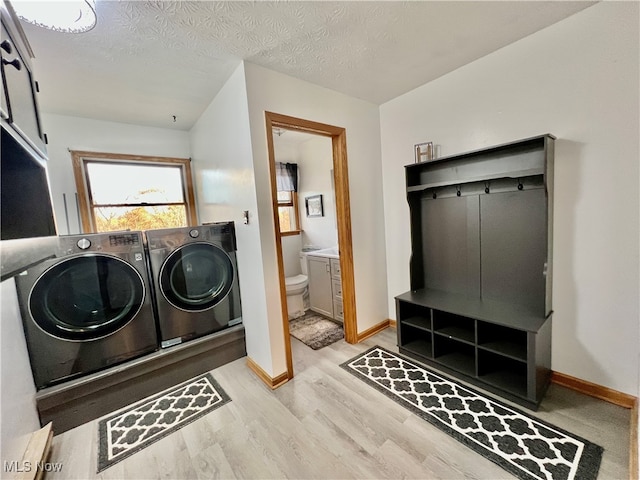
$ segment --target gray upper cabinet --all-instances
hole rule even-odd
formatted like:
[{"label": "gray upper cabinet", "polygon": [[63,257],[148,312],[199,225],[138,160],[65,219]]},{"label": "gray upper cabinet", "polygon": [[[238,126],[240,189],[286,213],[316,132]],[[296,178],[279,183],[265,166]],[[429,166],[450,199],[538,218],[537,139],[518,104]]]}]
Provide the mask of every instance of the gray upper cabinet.
[{"label": "gray upper cabinet", "polygon": [[57,235],[48,179],[45,137],[42,131],[36,97],[36,84],[33,79],[31,64],[32,52],[18,19],[8,2],[0,0],[1,26],[0,53],[1,60],[0,67],[2,90],[0,97],[0,124],[2,135],[0,190],[2,194],[0,216],[1,220],[0,241],[16,241],[21,243],[11,245],[3,243],[3,250],[12,251],[11,259],[4,255],[2,259],[2,279],[6,278],[33,262],[53,254],[49,240],[22,242],[27,238],[45,238]]},{"label": "gray upper cabinet", "polygon": [[37,87],[33,77],[31,63],[32,52],[19,24],[7,8],[3,1],[1,5],[2,15],[2,35],[0,49],[1,55],[2,91],[1,113],[2,119],[6,121],[5,125],[31,146],[39,156],[46,158],[45,136],[42,130],[36,97]]},{"label": "gray upper cabinet", "polygon": [[412,254],[410,262],[411,291],[396,297],[399,348],[401,352],[444,369],[531,408],[537,408],[549,382],[551,347],[551,282],[554,137],[549,134],[472,152],[405,166],[407,197],[410,211]]}]

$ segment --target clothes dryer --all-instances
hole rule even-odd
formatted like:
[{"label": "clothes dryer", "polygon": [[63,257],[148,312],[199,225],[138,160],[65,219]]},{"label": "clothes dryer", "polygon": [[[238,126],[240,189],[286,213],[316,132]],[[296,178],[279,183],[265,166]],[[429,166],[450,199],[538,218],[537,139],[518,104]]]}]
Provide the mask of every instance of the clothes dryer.
[{"label": "clothes dryer", "polygon": [[59,237],[56,257],[30,268],[15,278],[32,371],[36,387],[40,389],[106,368],[154,351],[158,349],[158,335],[152,306],[150,283],[148,278],[142,232],[115,232]]},{"label": "clothes dryer", "polygon": [[233,222],[223,222],[195,227],[151,230],[145,232],[155,295],[155,301],[162,347],[168,347],[224,329],[242,322],[240,292],[237,272],[235,230]]}]

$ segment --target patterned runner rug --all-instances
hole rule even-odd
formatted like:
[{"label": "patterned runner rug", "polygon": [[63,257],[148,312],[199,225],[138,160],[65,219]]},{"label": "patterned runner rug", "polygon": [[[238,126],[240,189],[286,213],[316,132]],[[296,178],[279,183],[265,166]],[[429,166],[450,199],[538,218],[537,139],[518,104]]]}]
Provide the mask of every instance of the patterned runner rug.
[{"label": "patterned runner rug", "polygon": [[603,450],[600,446],[526,414],[423,367],[397,354],[376,346],[344,363],[341,367],[480,454],[488,458],[518,478],[529,480],[533,479],[558,480],[571,479],[592,480],[597,477]]},{"label": "patterned runner rug", "polygon": [[98,473],[166,436],[230,401],[228,396],[210,374],[205,374],[146,399],[99,421]]},{"label": "patterned runner rug", "polygon": [[309,313],[304,316],[290,320],[289,326],[290,330],[290,334],[310,347],[315,350],[322,348],[344,338],[344,332],[342,326],[318,314],[313,313]]}]

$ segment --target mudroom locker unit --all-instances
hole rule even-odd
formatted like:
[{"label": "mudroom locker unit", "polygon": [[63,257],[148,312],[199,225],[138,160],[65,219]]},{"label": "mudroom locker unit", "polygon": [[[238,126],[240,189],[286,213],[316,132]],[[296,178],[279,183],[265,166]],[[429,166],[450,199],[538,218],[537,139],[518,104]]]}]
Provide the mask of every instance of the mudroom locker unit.
[{"label": "mudroom locker unit", "polygon": [[396,297],[397,333],[400,352],[532,409],[537,409],[549,383],[551,362],[553,161],[555,136],[547,134],[507,144],[406,166],[406,188],[410,214],[412,255],[410,261],[410,291]]}]

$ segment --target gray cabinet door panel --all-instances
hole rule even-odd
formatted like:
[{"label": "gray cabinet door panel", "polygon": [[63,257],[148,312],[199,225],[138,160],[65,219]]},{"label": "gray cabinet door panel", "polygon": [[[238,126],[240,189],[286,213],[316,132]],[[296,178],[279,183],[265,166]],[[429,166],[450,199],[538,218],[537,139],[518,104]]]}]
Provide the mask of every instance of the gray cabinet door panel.
[{"label": "gray cabinet door panel", "polygon": [[478,196],[463,196],[422,200],[421,210],[422,214],[422,254],[424,261],[424,272],[426,283],[426,288],[456,293],[479,296],[480,292],[480,244]]},{"label": "gray cabinet door panel", "polygon": [[484,195],[480,196],[480,209],[482,272],[482,297],[530,306],[543,315],[543,301],[545,294],[544,264],[546,260],[546,242],[547,234],[546,205],[544,189],[527,190]]},{"label": "gray cabinet door panel", "polygon": [[[36,98],[35,86],[29,64],[23,58],[13,42],[11,55],[2,49],[3,60],[17,62],[13,64],[7,64],[3,63],[2,67],[8,103],[8,112],[11,124],[20,134],[44,155],[47,153],[41,129]],[[2,31],[2,38],[10,41],[11,39],[3,24]],[[7,110],[6,104],[3,100],[2,109]]]}]

